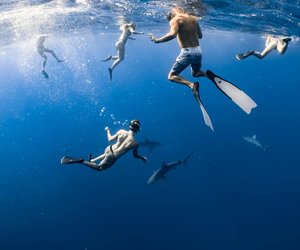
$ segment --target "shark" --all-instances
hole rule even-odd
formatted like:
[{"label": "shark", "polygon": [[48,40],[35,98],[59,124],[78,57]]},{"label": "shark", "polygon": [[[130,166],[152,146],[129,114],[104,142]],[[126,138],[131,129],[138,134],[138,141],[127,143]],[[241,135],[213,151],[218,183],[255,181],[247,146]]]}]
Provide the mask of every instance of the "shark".
[{"label": "shark", "polygon": [[152,152],[154,148],[163,145],[159,142],[150,140],[147,138],[145,138],[144,141],[140,142],[139,145],[141,147],[147,147],[151,150],[149,151]]},{"label": "shark", "polygon": [[260,148],[264,150],[262,151],[266,151],[266,150],[268,147],[261,144],[257,139],[256,134],[252,136],[248,136],[242,137],[242,138],[249,143],[255,145],[255,146]]},{"label": "shark", "polygon": [[181,164],[187,165],[187,160],[188,160],[192,154],[191,152],[184,160],[179,160],[174,162],[168,163],[163,162],[161,167],[153,172],[152,176],[148,179],[148,184],[152,184],[158,181],[159,180],[166,180],[166,175],[170,170],[175,169],[177,168],[175,167]]}]

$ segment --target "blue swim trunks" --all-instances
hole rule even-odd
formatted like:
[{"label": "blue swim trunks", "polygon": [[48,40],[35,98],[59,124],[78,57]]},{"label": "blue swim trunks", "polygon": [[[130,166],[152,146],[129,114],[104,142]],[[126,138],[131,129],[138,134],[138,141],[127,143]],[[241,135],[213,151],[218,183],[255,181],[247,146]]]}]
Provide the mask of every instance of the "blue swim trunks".
[{"label": "blue swim trunks", "polygon": [[186,69],[190,64],[192,68],[192,72],[195,73],[199,71],[201,69],[202,53],[200,46],[197,47],[183,48],[182,48],[179,55],[176,59],[176,61],[172,67],[171,72],[173,74],[178,75],[185,69]]}]

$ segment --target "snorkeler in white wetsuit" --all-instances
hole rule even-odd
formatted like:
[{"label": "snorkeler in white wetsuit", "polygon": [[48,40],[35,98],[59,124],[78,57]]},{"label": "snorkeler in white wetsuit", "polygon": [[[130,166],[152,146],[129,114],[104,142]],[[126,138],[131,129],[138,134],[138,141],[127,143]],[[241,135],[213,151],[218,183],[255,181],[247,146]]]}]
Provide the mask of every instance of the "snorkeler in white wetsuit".
[{"label": "snorkeler in white wetsuit", "polygon": [[49,78],[49,77],[45,70],[47,59],[47,57],[45,53],[49,53],[56,59],[58,63],[63,62],[63,60],[60,60],[56,55],[54,51],[44,47],[45,38],[46,40],[47,36],[45,35],[41,35],[38,39],[36,44],[37,52],[42,56],[44,60],[43,61],[42,74],[46,77],[44,78]]},{"label": "snorkeler in white wetsuit", "polygon": [[277,50],[279,54],[284,54],[287,49],[288,45],[288,43],[293,39],[290,37],[277,37],[267,36],[266,42],[265,45],[265,49],[261,52],[250,50],[244,53],[237,54],[236,57],[238,60],[242,60],[252,55],[260,59],[262,59],[263,58],[273,50]]},{"label": "snorkeler in white wetsuit", "polygon": [[112,72],[113,70],[120,62],[124,60],[125,50],[125,45],[128,39],[136,40],[135,39],[135,38],[130,37],[132,33],[133,34],[144,34],[143,32],[139,32],[135,31],[136,25],[132,22],[129,23],[121,24],[120,29],[122,32],[121,36],[120,36],[118,41],[116,42],[115,46],[118,52],[118,56],[114,56],[110,55],[107,59],[102,60],[103,62],[111,60],[115,60],[111,67],[109,69],[110,80],[112,80]]}]

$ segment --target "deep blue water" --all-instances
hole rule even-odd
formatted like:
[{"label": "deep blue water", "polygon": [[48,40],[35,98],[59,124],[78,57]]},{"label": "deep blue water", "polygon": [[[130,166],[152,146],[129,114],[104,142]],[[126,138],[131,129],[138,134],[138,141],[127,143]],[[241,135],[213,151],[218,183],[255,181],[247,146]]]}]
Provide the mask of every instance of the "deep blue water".
[{"label": "deep blue water", "polygon": [[[0,57],[0,244],[0,250],[23,249],[82,249],[94,249],[115,250],[123,249],[196,250],[200,249],[211,250],[227,249],[238,250],[300,249],[299,211],[300,207],[299,130],[300,122],[298,94],[300,89],[299,63],[300,53],[297,29],[294,25],[297,21],[286,23],[279,19],[276,27],[270,22],[276,34],[278,27],[285,27],[282,34],[295,35],[284,56],[273,52],[262,60],[250,57],[243,61],[237,61],[234,54],[251,49],[263,50],[265,41],[265,21],[261,20],[249,30],[243,32],[240,24],[231,25],[227,21],[225,29],[220,29],[221,23],[210,22],[216,13],[223,14],[233,1],[205,1],[215,7],[211,15],[208,11],[203,21],[204,26],[201,44],[203,51],[203,69],[209,69],[236,84],[254,99],[258,105],[248,116],[223,94],[206,78],[199,79],[201,96],[214,125],[214,133],[205,125],[199,108],[193,98],[189,89],[168,81],[167,74],[179,51],[176,40],[161,44],[152,44],[145,35],[135,36],[136,40],[127,42],[125,60],[115,69],[112,83],[109,79],[107,67],[111,64],[99,61],[115,51],[114,44],[119,35],[116,23],[112,31],[92,23],[85,24],[72,30],[53,32],[44,44],[56,51],[58,55],[67,60],[59,65],[50,56],[46,67],[50,77],[47,81],[40,73],[42,60],[35,50],[36,32],[22,40],[14,33],[15,39],[1,40]],[[133,158],[131,153],[124,155],[111,169],[99,173],[80,165],[60,165],[60,158],[64,155],[87,157],[89,153],[99,155],[108,144],[104,128],[108,125],[113,132],[126,127],[131,119],[139,119],[143,127],[137,138],[141,141],[146,137],[164,144],[150,152],[148,148],[140,148],[140,153],[147,156],[150,161],[147,165]],[[162,163],[183,159],[189,152],[194,152],[187,165],[169,173],[167,181],[148,185],[147,180]],[[143,26],[143,22],[138,22],[137,30],[161,35],[168,31],[168,24],[158,14],[151,19],[156,25]],[[257,12],[261,17],[269,8],[281,6],[294,9],[296,14],[299,7],[298,1],[274,1],[271,7],[266,0],[265,9]],[[241,137],[254,135],[265,145],[271,146],[266,152],[244,141]],[[124,6],[132,6],[133,11],[147,3],[155,7],[154,1],[116,1]],[[130,19],[139,19],[139,14],[131,11]],[[191,80],[190,70],[186,70],[183,75]],[[40,1],[30,2],[33,6],[43,6]],[[3,12],[8,7],[3,3]],[[43,1],[49,4],[56,1]]]}]

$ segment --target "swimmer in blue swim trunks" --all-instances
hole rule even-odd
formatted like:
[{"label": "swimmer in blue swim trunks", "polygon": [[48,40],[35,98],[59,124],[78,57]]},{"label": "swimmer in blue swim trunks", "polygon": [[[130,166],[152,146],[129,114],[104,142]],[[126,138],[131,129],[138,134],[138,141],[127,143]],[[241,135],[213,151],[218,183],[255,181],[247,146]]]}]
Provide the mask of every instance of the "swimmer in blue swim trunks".
[{"label": "swimmer in blue swim trunks", "polygon": [[97,157],[93,158],[90,156],[88,161],[86,161],[82,158],[77,158],[64,156],[61,160],[61,164],[68,164],[79,163],[87,166],[94,170],[99,171],[105,170],[109,168],[123,155],[129,151],[133,149],[133,155],[135,158],[143,160],[143,162],[147,163],[147,157],[138,155],[138,143],[135,139],[135,135],[140,129],[140,122],[137,120],[132,120],[130,123],[130,130],[128,131],[123,129],[119,130],[115,135],[111,135],[109,127],[104,128],[107,133],[108,141],[112,141],[116,140],[116,143],[111,145],[106,148],[103,154]]},{"label": "swimmer in blue swim trunks", "polygon": [[209,127],[214,130],[211,120],[201,101],[199,91],[199,82],[191,82],[180,76],[180,73],[190,65],[191,65],[193,77],[202,77],[204,76],[211,80],[219,90],[234,102],[248,114],[251,112],[251,109],[257,106],[255,102],[240,89],[230,82],[218,76],[209,70],[205,72],[201,70],[202,53],[199,41],[202,37],[202,33],[196,17],[187,13],[180,7],[173,7],[167,17],[169,21],[170,27],[170,31],[160,38],[156,38],[152,33],[148,34],[148,37],[155,43],[161,43],[169,41],[177,37],[179,45],[181,49],[180,53],[170,71],[168,77],[169,80],[186,86],[190,88],[196,101],[197,101],[201,109],[205,123]]},{"label": "swimmer in blue swim trunks", "polygon": [[199,82],[193,83],[185,79],[181,76],[179,74],[191,64],[192,70],[192,76],[197,77],[206,76],[205,71],[204,73],[201,69],[202,52],[200,46],[199,41],[202,37],[202,33],[196,17],[186,13],[181,7],[174,7],[168,15],[167,18],[170,24],[170,31],[165,35],[160,38],[156,38],[151,32],[148,36],[154,43],[161,43],[169,41],[177,37],[179,45],[181,49],[180,53],[176,60],[176,61],[171,70],[168,77],[169,80],[177,83],[185,85],[191,89],[194,95],[198,95]]},{"label": "swimmer in blue swim trunks", "polygon": [[200,77],[207,76],[205,72],[201,70],[202,52],[199,41],[202,37],[202,32],[196,17],[187,13],[180,7],[173,7],[167,16],[168,21],[169,19],[170,28],[169,32],[160,38],[156,38],[152,33],[149,33],[148,36],[153,43],[161,43],[169,41],[177,37],[179,45],[181,49],[180,53],[170,71],[168,77],[169,80],[189,87],[192,91],[194,97],[200,106],[205,122],[209,127],[213,130],[212,124],[208,114],[205,109],[201,101],[199,91],[199,82],[191,82],[179,75],[184,70],[191,64],[193,78],[194,77]]}]

